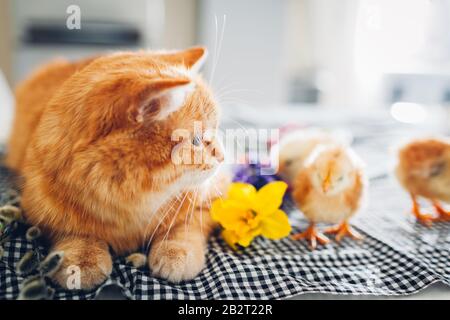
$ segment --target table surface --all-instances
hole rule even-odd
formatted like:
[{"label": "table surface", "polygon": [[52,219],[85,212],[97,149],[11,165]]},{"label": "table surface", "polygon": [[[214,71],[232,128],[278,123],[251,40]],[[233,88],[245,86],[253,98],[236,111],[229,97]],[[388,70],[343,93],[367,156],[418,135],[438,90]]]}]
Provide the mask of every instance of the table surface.
[{"label": "table surface", "polygon": [[[436,283],[431,285],[418,293],[406,296],[379,296],[357,295],[347,295],[319,294],[310,293],[299,295],[289,298],[295,300],[321,300],[336,299],[343,300],[347,299],[351,300],[368,299],[417,299],[430,300],[434,299],[445,300],[450,300],[450,287],[447,286],[441,283]],[[116,286],[108,286],[99,295],[96,299],[103,300],[116,299],[120,300],[126,298],[121,292],[120,288]],[[386,168],[389,165],[382,161],[378,161],[378,159],[374,157],[373,163],[370,167],[369,175],[375,177],[385,172]],[[381,124],[375,124],[373,130],[374,133],[383,132]],[[321,117],[317,117],[317,112],[314,112],[314,119],[318,119],[325,120]],[[303,114],[298,118],[307,119],[307,114]],[[340,120],[332,119],[335,121],[340,124]],[[274,123],[276,119],[271,119],[271,123]],[[243,115],[243,118],[248,119],[247,115]],[[296,114],[292,111],[292,118]],[[380,122],[384,125],[383,121]]]}]

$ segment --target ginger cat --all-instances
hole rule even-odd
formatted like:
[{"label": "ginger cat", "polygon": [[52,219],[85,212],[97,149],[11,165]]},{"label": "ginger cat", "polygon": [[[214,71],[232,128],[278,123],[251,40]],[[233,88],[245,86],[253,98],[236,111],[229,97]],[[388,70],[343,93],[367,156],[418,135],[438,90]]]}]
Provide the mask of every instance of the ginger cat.
[{"label": "ginger cat", "polygon": [[[205,139],[194,132],[194,122],[199,122],[204,130],[217,129],[219,112],[211,91],[196,72],[205,57],[205,48],[193,48],[179,52],[125,52],[87,59],[76,62],[58,61],[48,64],[36,72],[16,90],[17,106],[15,119],[6,163],[24,177],[22,203],[28,223],[40,226],[53,242],[53,250],[63,250],[65,254],[62,269],[53,277],[62,287],[68,287],[69,267],[78,267],[81,272],[81,289],[90,289],[102,283],[111,273],[112,265],[110,250],[119,255],[135,251],[146,244],[151,246],[148,262],[153,274],[173,282],[191,279],[201,271],[205,264],[206,239],[213,226],[205,199],[212,196],[204,186],[216,171],[223,155],[220,145],[214,137]],[[174,162],[172,156],[176,146],[192,157],[201,154],[203,161],[197,164]],[[173,132],[183,128],[189,135],[175,141],[172,137]]]}]

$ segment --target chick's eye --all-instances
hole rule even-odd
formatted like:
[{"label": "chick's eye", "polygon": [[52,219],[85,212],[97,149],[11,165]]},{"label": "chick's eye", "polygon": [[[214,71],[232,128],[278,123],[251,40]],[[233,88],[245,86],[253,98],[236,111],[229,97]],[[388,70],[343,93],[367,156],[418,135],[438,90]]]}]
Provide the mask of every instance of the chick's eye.
[{"label": "chick's eye", "polygon": [[343,181],[344,177],[345,176],[341,176],[336,180],[339,182]]},{"label": "chick's eye", "polygon": [[441,163],[434,164],[431,168],[429,174],[430,177],[435,177],[439,175],[444,171],[445,167],[445,162],[439,162]]},{"label": "chick's eye", "polygon": [[196,146],[200,146],[202,142],[201,138],[198,136],[194,136],[194,138],[192,140],[192,144]]},{"label": "chick's eye", "polygon": [[292,160],[286,160],[285,163],[286,166],[290,166],[292,164]]}]

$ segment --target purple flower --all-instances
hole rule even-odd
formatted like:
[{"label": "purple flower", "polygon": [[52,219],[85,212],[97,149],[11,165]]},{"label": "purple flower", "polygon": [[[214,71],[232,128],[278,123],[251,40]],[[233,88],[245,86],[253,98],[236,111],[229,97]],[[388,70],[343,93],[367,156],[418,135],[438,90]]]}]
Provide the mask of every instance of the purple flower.
[{"label": "purple flower", "polygon": [[282,179],[275,175],[260,175],[261,169],[261,165],[257,164],[249,164],[247,165],[242,165],[236,168],[234,177],[233,182],[243,182],[251,184],[258,190],[259,189],[266,184],[273,181],[278,181]]}]

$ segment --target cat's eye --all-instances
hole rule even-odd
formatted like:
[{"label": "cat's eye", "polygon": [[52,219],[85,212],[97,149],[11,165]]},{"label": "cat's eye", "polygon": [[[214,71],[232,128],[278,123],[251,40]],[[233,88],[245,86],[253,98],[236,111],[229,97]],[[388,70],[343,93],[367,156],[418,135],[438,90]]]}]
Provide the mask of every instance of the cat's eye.
[{"label": "cat's eye", "polygon": [[343,181],[344,177],[345,176],[341,176],[336,180],[339,182]]},{"label": "cat's eye", "polygon": [[194,136],[193,140],[192,138],[192,144],[196,146],[200,146],[202,143],[201,137],[197,136]]},{"label": "cat's eye", "polygon": [[290,166],[291,165],[293,161],[289,159],[290,160],[286,160],[285,162],[285,166]]}]

